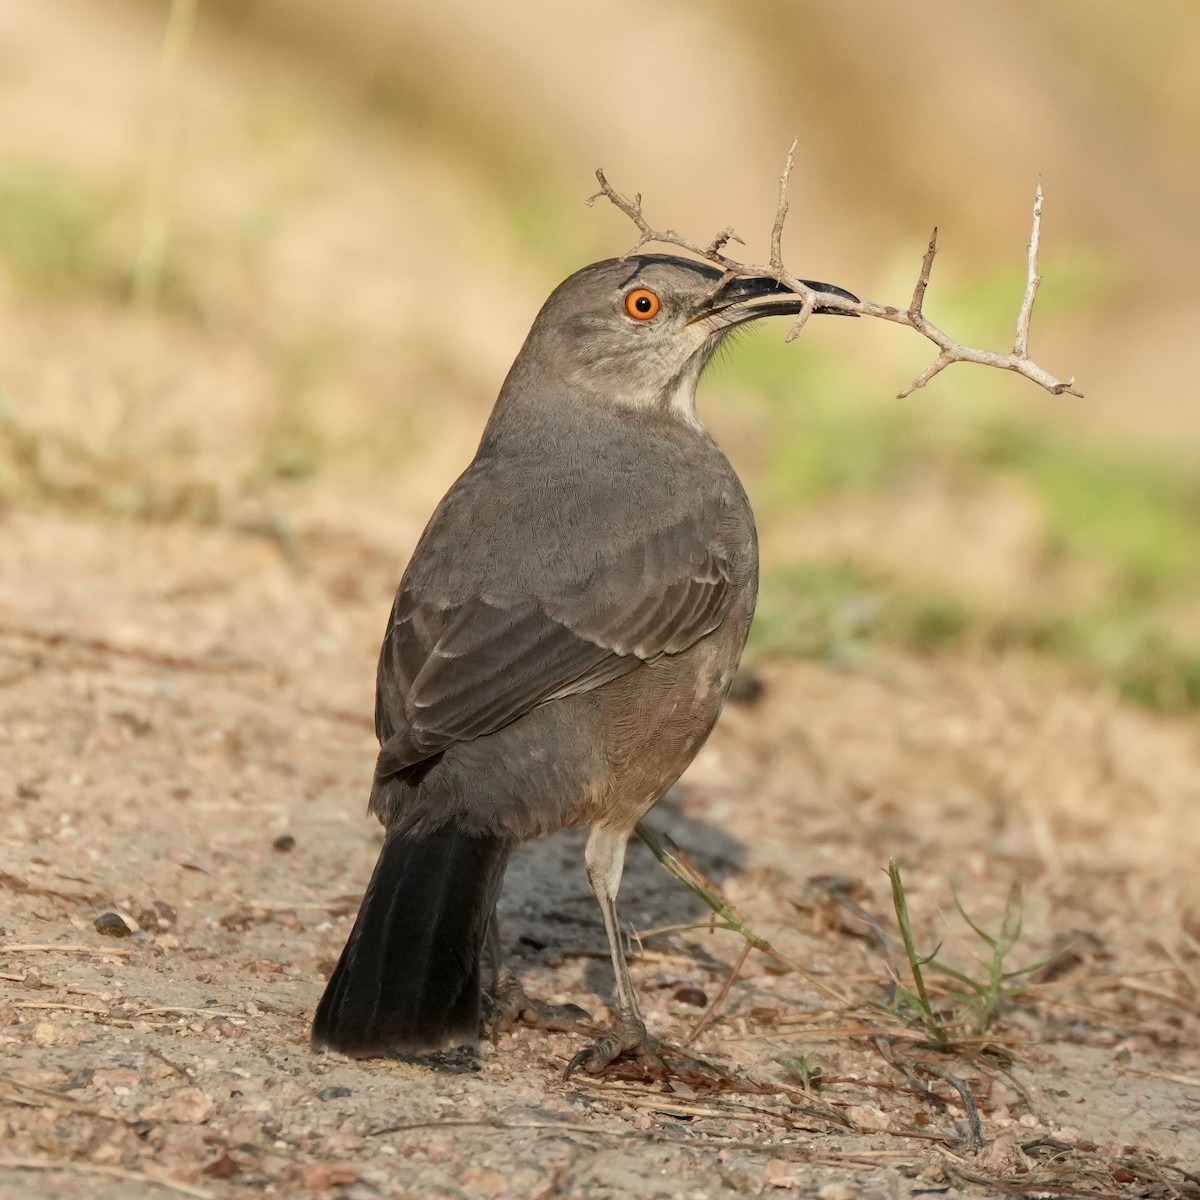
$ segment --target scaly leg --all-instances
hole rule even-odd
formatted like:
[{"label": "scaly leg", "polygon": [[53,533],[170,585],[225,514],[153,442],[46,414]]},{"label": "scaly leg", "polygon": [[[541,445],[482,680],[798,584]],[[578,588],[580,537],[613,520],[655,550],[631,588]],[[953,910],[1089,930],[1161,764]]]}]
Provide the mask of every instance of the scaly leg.
[{"label": "scaly leg", "polygon": [[555,1005],[530,998],[525,992],[518,978],[504,960],[498,915],[494,908],[488,930],[488,948],[492,971],[492,982],[490,991],[491,1009],[488,1018],[492,1039],[496,1040],[501,1032],[508,1032],[518,1021],[540,1029],[563,1032],[588,1031],[593,1024],[591,1016],[583,1009],[573,1004]]},{"label": "scaly leg", "polygon": [[658,1043],[648,1035],[638,1004],[623,950],[615,901],[621,880],[629,832],[595,824],[590,831],[585,853],[586,871],[589,884],[601,907],[615,978],[616,1018],[612,1029],[592,1045],[577,1053],[568,1064],[563,1077],[568,1077],[580,1066],[590,1073],[600,1073],[624,1052],[636,1052],[643,1057],[656,1058]]}]

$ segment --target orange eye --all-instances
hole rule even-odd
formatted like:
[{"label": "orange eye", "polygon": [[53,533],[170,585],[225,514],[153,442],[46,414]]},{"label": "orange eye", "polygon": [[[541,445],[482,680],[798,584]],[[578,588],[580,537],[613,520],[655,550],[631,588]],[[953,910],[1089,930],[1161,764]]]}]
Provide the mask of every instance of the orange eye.
[{"label": "orange eye", "polygon": [[656,316],[660,310],[662,304],[657,294],[649,289],[639,288],[630,292],[625,299],[625,308],[627,313],[636,320],[644,321],[649,320]]}]

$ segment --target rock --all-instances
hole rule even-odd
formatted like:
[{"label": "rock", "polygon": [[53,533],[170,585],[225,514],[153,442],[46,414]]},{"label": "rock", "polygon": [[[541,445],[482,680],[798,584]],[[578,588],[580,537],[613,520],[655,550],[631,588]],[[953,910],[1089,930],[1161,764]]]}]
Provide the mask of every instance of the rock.
[{"label": "rock", "polygon": [[58,1027],[51,1021],[38,1021],[33,1027],[33,1041],[37,1046],[47,1047],[56,1045],[60,1040]]},{"label": "rock", "polygon": [[109,937],[120,938],[128,937],[137,931],[130,919],[114,911],[110,911],[100,914],[93,922],[93,926],[97,932]]},{"label": "rock", "polygon": [[357,1167],[347,1163],[327,1163],[306,1166],[302,1167],[301,1176],[304,1187],[314,1190],[327,1190],[354,1182],[358,1179],[359,1171]]},{"label": "rock", "polygon": [[119,1165],[122,1158],[122,1152],[120,1148],[111,1142],[103,1142],[90,1151],[87,1156],[92,1163],[103,1166]]},{"label": "rock", "polygon": [[885,1131],[891,1128],[891,1119],[888,1114],[877,1108],[867,1105],[857,1105],[846,1108],[846,1114],[861,1131]]},{"label": "rock", "polygon": [[458,1181],[465,1186],[470,1194],[484,1194],[495,1195],[505,1191],[507,1187],[507,1182],[504,1176],[495,1171],[475,1165],[467,1168]]},{"label": "rock", "polygon": [[819,1200],[858,1200],[861,1194],[858,1188],[850,1183],[842,1181],[834,1181],[821,1186],[817,1193]]},{"label": "rock", "polygon": [[174,1122],[186,1124],[199,1124],[207,1118],[213,1107],[213,1100],[205,1093],[196,1087],[186,1087],[178,1090],[166,1099],[144,1107],[139,1114],[143,1120],[162,1122]]},{"label": "rock", "polygon": [[732,1155],[724,1162],[719,1164],[718,1171],[721,1180],[732,1190],[740,1195],[756,1196],[761,1195],[764,1189],[764,1172],[761,1163],[746,1155]]},{"label": "rock", "polygon": [[980,1169],[990,1175],[1001,1177],[1008,1177],[1027,1174],[1031,1165],[1030,1160],[1023,1151],[1014,1132],[1010,1130],[1005,1130],[993,1138],[977,1157],[976,1162]]},{"label": "rock", "polygon": [[230,1179],[238,1173],[239,1167],[235,1160],[231,1158],[227,1152],[222,1152],[220,1156],[203,1167],[200,1173],[206,1177],[218,1179]]},{"label": "rock", "polygon": [[765,1165],[762,1176],[765,1186],[770,1188],[793,1189],[802,1186],[802,1180],[798,1164],[781,1159],[773,1159]]}]

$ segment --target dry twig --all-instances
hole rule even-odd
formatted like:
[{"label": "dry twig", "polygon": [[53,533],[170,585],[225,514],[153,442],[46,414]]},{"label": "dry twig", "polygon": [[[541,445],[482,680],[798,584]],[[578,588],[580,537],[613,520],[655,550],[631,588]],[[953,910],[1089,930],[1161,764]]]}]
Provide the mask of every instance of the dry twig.
[{"label": "dry twig", "polygon": [[738,1140],[710,1134],[702,1139],[678,1137],[654,1131],[602,1128],[593,1125],[555,1121],[510,1121],[499,1118],[464,1119],[460,1118],[437,1118],[398,1123],[367,1130],[364,1135],[368,1138],[429,1129],[440,1130],[459,1128],[513,1132],[530,1131],[540,1134],[569,1133],[595,1138],[610,1138],[694,1149],[701,1146],[730,1151],[740,1151],[819,1166],[846,1168],[857,1166],[877,1167],[881,1162],[910,1170],[913,1162],[906,1151],[871,1148],[857,1149],[851,1153],[821,1149],[808,1144],[775,1140],[760,1142]]},{"label": "dry twig", "polygon": [[659,862],[705,902],[718,918],[705,927],[727,929],[740,933],[752,947],[769,956],[785,968],[798,974],[814,986],[847,1007],[852,1007],[851,1002],[843,993],[803,968],[799,963],[775,949],[767,940],[753,932],[705,876],[669,838],[650,829],[643,823],[637,826],[636,831],[639,837]]},{"label": "dry twig", "polygon": [[691,1045],[716,1014],[726,998],[733,984],[739,975],[752,948],[751,942],[745,941],[736,962],[721,986],[715,998],[683,1041],[685,1046]]},{"label": "dry twig", "polygon": [[[787,1109],[779,1110],[733,1101],[728,1094],[721,1094],[720,1099],[726,1101],[726,1107],[705,1112],[699,1109],[689,1114],[685,1110],[686,1106],[672,1103],[672,1107],[680,1110],[680,1115],[712,1116],[727,1120],[734,1119],[761,1120],[780,1125],[792,1132],[806,1131],[808,1127],[797,1123],[796,1117],[805,1116],[832,1123],[844,1129],[853,1129],[852,1123],[840,1110],[807,1093],[801,1093],[777,1082],[764,1083],[744,1078],[742,1086],[731,1091],[734,1096],[760,1095],[766,1097],[781,1096],[787,1100]],[[626,1083],[615,1089],[603,1078],[575,1075],[571,1082],[598,1091],[598,1099],[618,1104],[628,1103],[667,1112],[659,1103],[665,1098],[662,1089]],[[715,1098],[710,1093],[706,1098]]]},{"label": "dry twig", "polygon": [[0,946],[0,953],[21,953],[38,952],[79,954],[99,956],[115,956],[126,957],[134,954],[134,950],[129,948],[106,947],[75,944],[39,943],[16,943]]},{"label": "dry twig", "polygon": [[102,897],[75,892],[66,892],[34,884],[25,879],[0,869],[0,886],[27,895],[61,899],[71,903],[80,904],[96,903]]},{"label": "dry twig", "polygon": [[959,1095],[968,1122],[967,1148],[973,1150],[984,1148],[985,1140],[981,1117],[971,1089],[963,1080],[941,1067],[926,1060],[902,1055],[888,1046],[883,1039],[876,1039],[875,1044],[886,1061],[895,1067],[927,1098],[940,1105],[945,1105],[944,1099],[923,1085],[915,1075],[919,1072],[924,1072],[950,1085]]},{"label": "dry twig", "polygon": [[115,1167],[61,1159],[44,1159],[24,1157],[0,1156],[0,1169],[13,1170],[33,1170],[108,1177],[139,1184],[155,1186],[201,1200],[212,1200],[213,1193],[187,1184],[164,1175],[128,1170]]},{"label": "dry twig", "polygon": [[106,1006],[84,1005],[78,1005],[62,1002],[38,1001],[12,1001],[9,1006],[15,1009],[45,1011],[64,1011],[98,1015],[108,1015],[110,1009]]},{"label": "dry twig", "polygon": [[1062,381],[1034,362],[1028,353],[1029,329],[1034,301],[1041,281],[1038,264],[1043,192],[1039,181],[1036,191],[1027,256],[1027,284],[1017,320],[1013,351],[1006,353],[963,346],[937,327],[923,314],[924,299],[937,249],[937,229],[932,233],[910,303],[904,308],[816,292],[785,268],[782,258],[782,233],[788,209],[787,188],[795,160],[795,145],[793,141],[780,180],[779,197],[771,237],[770,263],[762,264],[743,263],[724,253],[729,241],[739,241],[730,229],[723,230],[706,246],[686,238],[670,229],[658,230],[651,226],[643,214],[641,193],[630,199],[611,186],[600,168],[595,172],[601,190],[587,200],[590,205],[602,195],[629,218],[639,230],[639,237],[629,255],[651,242],[679,247],[719,267],[724,274],[713,290],[715,294],[733,277],[768,276],[802,298],[803,306],[787,336],[788,342],[796,337],[819,302],[823,309],[876,318],[911,327],[938,347],[937,359],[898,394],[902,398],[922,387],[953,362],[970,362],[1016,372],[1056,395],[1066,393],[1082,398],[1073,377]]},{"label": "dry twig", "polygon": [[82,650],[105,656],[126,658],[169,669],[202,673],[224,673],[250,669],[257,665],[244,660],[208,661],[171,653],[160,652],[146,648],[116,643],[104,638],[79,635],[64,631],[48,631],[0,622],[0,635],[34,642],[50,648],[65,647],[72,650]]}]

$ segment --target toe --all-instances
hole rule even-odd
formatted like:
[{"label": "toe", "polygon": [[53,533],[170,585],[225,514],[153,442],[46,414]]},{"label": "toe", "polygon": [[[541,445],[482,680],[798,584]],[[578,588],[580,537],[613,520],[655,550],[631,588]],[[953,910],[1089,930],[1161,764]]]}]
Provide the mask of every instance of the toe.
[{"label": "toe", "polygon": [[644,1025],[639,1021],[620,1021],[607,1033],[572,1057],[564,1072],[564,1079],[569,1079],[572,1073],[581,1067],[589,1074],[600,1074],[625,1053],[635,1053],[639,1059],[654,1060],[658,1058],[658,1042],[648,1035]]},{"label": "toe", "polygon": [[610,1032],[575,1054],[568,1063],[564,1071],[563,1079],[568,1080],[576,1070],[582,1068],[589,1074],[600,1074],[615,1060],[619,1057],[623,1050],[620,1039]]},{"label": "toe", "polygon": [[526,1007],[521,1011],[520,1018],[523,1022],[540,1029],[556,1032],[591,1032],[595,1026],[593,1019],[587,1011],[574,1004],[550,1004],[537,1001],[527,1001]]},{"label": "toe", "polygon": [[494,1040],[500,1033],[510,1032],[519,1022],[546,1031],[591,1034],[595,1029],[595,1024],[589,1012],[574,1004],[550,1004],[529,997],[516,977],[511,974],[498,980],[489,999],[490,1007],[486,1023]]}]

